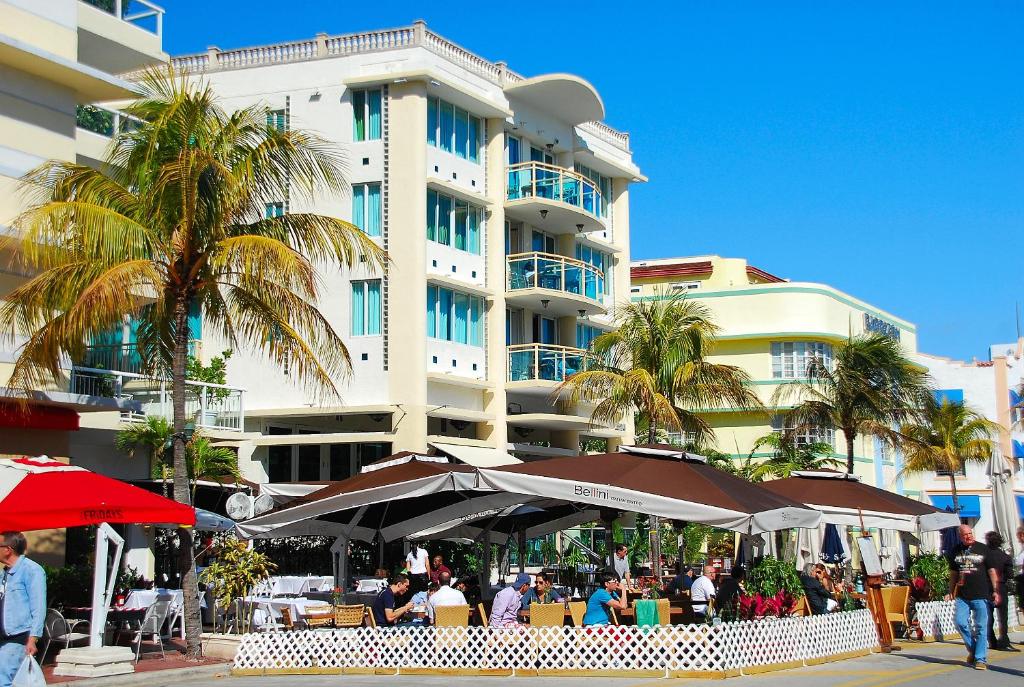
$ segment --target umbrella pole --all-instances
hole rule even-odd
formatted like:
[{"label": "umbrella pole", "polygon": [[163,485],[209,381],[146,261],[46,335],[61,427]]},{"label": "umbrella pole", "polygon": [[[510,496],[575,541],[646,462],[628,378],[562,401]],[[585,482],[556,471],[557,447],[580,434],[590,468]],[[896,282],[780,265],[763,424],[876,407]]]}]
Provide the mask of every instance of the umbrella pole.
[{"label": "umbrella pole", "polygon": [[[106,523],[99,523],[96,532],[96,554],[94,570],[94,578],[90,624],[90,648],[102,648],[107,614],[112,598],[123,549],[124,539]],[[112,542],[115,548],[113,565],[108,576],[108,545]]]}]

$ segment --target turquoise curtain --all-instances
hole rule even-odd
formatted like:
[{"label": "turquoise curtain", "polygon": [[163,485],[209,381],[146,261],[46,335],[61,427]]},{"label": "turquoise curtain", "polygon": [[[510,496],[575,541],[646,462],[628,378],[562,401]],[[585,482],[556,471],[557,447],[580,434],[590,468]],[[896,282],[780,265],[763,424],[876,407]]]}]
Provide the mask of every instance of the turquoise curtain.
[{"label": "turquoise curtain", "polygon": [[454,113],[455,124],[454,128],[455,132],[455,152],[458,157],[463,158],[467,158],[468,138],[468,112],[459,108],[455,108]]},{"label": "turquoise curtain", "polygon": [[454,122],[454,106],[443,101],[439,101],[440,115],[440,145],[441,149],[447,152],[453,152]]},{"label": "turquoise curtain", "polygon": [[366,335],[381,335],[381,330],[382,315],[381,308],[381,280],[373,280],[367,282]]},{"label": "turquoise curtain", "polygon": [[[197,301],[192,301],[189,308],[188,319],[189,338],[192,340],[201,340],[202,336],[202,323],[201,304]],[[131,329],[132,341],[136,340],[138,325],[137,321],[132,317]]]},{"label": "turquoise curtain", "polygon": [[455,323],[453,340],[458,343],[469,344],[469,322],[470,296],[455,291],[454,296],[454,311]]},{"label": "turquoise curtain", "polygon": [[470,161],[475,162],[479,162],[480,134],[480,119],[470,116],[468,121],[469,127],[468,148],[468,156]]},{"label": "turquoise curtain", "polygon": [[352,223],[361,230],[366,232],[365,202],[366,188],[364,184],[358,184],[353,187],[352,202]]},{"label": "turquoise curtain", "polygon": [[435,98],[428,98],[427,129],[427,140],[429,145],[437,146],[438,111],[438,100]]},{"label": "turquoise curtain", "polygon": [[438,195],[438,211],[437,242],[446,245],[451,245],[450,229],[451,225],[452,198],[442,195]]},{"label": "turquoise curtain", "polygon": [[369,118],[367,140],[377,140],[381,139],[381,118],[382,94],[380,90],[372,90],[368,92]]},{"label": "turquoise curtain", "polygon": [[467,242],[468,204],[462,201],[454,200],[454,248],[461,250],[467,250]]},{"label": "turquoise curtain", "polygon": [[[482,332],[483,328],[482,309],[482,299],[475,297],[471,297],[471,309],[470,336],[469,344],[475,346],[482,346]],[[507,330],[507,337],[511,331]]]},{"label": "turquoise curtain", "polygon": [[426,219],[427,231],[427,237],[429,241],[437,241],[437,224],[438,196],[436,192],[432,190],[427,190],[427,215]]},{"label": "turquoise curtain", "polygon": [[506,139],[507,163],[509,166],[517,164],[521,162],[521,156],[520,139],[511,136],[507,136]]},{"label": "turquoise curtain", "polygon": [[351,332],[353,336],[361,336],[365,334],[365,290],[366,282],[362,281],[352,281],[352,303]]},{"label": "turquoise curtain", "polygon": [[381,184],[377,183],[367,184],[367,205],[366,232],[369,236],[378,237],[382,235],[382,217],[381,194]]},{"label": "turquoise curtain", "polygon": [[437,338],[437,331],[436,323],[438,300],[438,288],[434,286],[428,286],[427,291],[427,336]]},{"label": "turquoise curtain", "polygon": [[353,107],[353,141],[362,141],[366,139],[366,124],[365,120],[366,102],[366,91],[361,90],[353,91],[352,97]]},{"label": "turquoise curtain", "polygon": [[438,288],[437,338],[448,340],[452,339],[451,333],[450,320],[452,312],[453,291],[442,288]]},{"label": "turquoise curtain", "polygon": [[470,207],[468,215],[467,250],[471,253],[476,254],[480,254],[479,212],[478,208]]}]

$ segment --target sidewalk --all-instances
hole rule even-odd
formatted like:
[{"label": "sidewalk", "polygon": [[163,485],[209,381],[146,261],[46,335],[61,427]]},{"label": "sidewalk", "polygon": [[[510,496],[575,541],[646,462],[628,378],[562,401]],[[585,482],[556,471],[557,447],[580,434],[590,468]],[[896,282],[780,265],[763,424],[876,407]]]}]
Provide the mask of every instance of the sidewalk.
[{"label": "sidewalk", "polygon": [[229,675],[231,663],[222,659],[206,658],[196,661],[187,660],[184,655],[184,642],[178,637],[165,643],[165,657],[161,658],[159,650],[154,651],[152,646],[143,645],[143,652],[134,673],[101,678],[82,678],[53,675],[55,654],[51,652],[47,656],[48,663],[42,668],[47,685],[64,684],[75,687],[103,687],[121,685],[157,684],[157,677],[160,684],[185,680],[211,678],[218,674]]}]

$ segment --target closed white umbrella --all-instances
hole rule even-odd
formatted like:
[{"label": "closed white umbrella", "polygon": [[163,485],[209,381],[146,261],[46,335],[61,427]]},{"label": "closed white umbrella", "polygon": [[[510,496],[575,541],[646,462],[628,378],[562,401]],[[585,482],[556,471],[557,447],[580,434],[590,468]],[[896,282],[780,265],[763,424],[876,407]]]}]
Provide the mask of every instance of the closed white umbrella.
[{"label": "closed white umbrella", "polygon": [[1019,546],[1016,540],[1016,531],[1020,521],[1013,486],[1013,469],[1010,462],[1005,459],[998,450],[994,450],[988,466],[988,472],[992,489],[992,503],[994,519],[997,531],[1001,534],[1012,557],[1016,555]]}]

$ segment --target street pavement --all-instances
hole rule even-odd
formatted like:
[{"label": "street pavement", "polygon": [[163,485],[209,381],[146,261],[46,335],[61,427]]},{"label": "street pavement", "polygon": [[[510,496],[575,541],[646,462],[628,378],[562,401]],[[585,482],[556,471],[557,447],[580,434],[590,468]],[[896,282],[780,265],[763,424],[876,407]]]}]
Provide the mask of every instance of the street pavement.
[{"label": "street pavement", "polygon": [[[982,686],[986,687],[1021,686],[1024,675],[1024,653],[989,652],[989,671],[977,671],[965,666],[963,645],[958,642],[928,643],[903,642],[901,651],[864,657],[810,667],[721,680],[669,679],[616,677],[612,678],[522,678],[427,676],[364,676],[354,675],[199,678],[181,681],[161,680],[158,674],[140,675],[132,687],[160,687],[167,684],[176,687],[197,687],[218,684],[225,687],[373,687],[395,685],[413,687],[452,687],[476,685],[491,687],[652,687],[701,687],[705,685],[719,687],[945,687]],[[1016,633],[1011,636],[1014,642],[1024,642],[1024,634]]]}]

